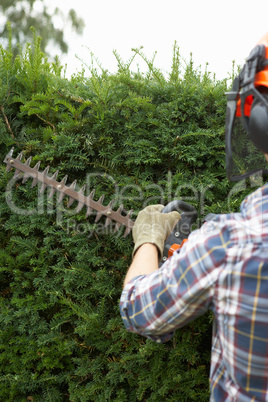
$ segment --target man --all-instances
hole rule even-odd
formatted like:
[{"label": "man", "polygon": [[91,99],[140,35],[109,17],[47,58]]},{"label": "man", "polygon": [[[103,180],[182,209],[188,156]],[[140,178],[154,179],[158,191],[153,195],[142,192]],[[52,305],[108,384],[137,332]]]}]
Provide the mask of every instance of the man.
[{"label": "man", "polygon": [[[175,331],[209,310],[213,310],[214,318],[210,375],[211,401],[268,401],[268,183],[246,198],[241,205],[240,213],[217,215],[213,220],[206,223],[198,230],[192,232],[183,247],[158,270],[158,262],[163,250],[165,240],[180,216],[176,211],[165,215],[161,213],[163,205],[149,206],[139,213],[133,229],[134,248],[133,261],[127,273],[120,302],[121,315],[128,331],[136,332],[157,342],[169,341]],[[226,160],[228,177],[232,180],[237,180],[254,175],[268,172],[254,167],[254,162],[263,163],[256,156],[256,149],[268,162],[268,88],[268,33],[250,54],[244,67],[234,82],[231,93],[227,94],[226,137]],[[249,155],[245,155],[245,147],[240,144],[235,145],[236,138],[241,139],[241,133],[237,136],[234,122],[237,116],[241,116],[243,126],[247,132],[247,136],[255,145],[254,150],[251,142],[247,149]],[[236,169],[237,160],[239,166],[243,165],[241,173]],[[244,170],[248,163],[249,171]]]}]

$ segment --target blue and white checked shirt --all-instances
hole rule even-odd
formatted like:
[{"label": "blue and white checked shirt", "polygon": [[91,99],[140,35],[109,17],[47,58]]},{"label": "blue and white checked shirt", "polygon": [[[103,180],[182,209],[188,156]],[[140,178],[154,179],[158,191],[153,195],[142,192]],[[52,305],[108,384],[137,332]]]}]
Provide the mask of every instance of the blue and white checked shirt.
[{"label": "blue and white checked shirt", "polygon": [[212,310],[214,314],[210,380],[211,390],[211,401],[235,401],[239,402],[260,401],[268,401],[268,183],[246,198],[241,205],[241,212],[217,216],[215,220],[207,223],[191,234],[179,253],[175,253],[160,269],[149,275],[135,277],[127,284],[122,293],[120,303],[120,310],[126,328],[132,332],[136,332],[157,342],[164,342],[170,339],[176,329],[185,325],[208,310]]}]

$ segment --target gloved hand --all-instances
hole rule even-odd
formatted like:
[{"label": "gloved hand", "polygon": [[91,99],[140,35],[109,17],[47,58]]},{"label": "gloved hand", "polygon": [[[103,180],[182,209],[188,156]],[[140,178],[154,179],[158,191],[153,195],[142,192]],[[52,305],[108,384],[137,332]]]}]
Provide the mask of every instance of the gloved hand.
[{"label": "gloved hand", "polygon": [[161,212],[165,206],[157,204],[159,205],[151,205],[140,211],[138,215],[132,230],[132,234],[133,238],[135,244],[133,252],[133,257],[137,250],[142,244],[147,243],[152,243],[156,245],[158,249],[159,253],[159,258],[161,259],[163,254],[164,246],[165,241],[174,228],[175,224],[179,221],[181,217],[178,211],[174,211],[166,214]]}]

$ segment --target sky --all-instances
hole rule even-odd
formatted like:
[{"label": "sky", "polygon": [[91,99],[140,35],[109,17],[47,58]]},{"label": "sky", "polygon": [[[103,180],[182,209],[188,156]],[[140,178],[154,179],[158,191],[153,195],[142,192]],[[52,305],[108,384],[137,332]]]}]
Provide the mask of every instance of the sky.
[{"label": "sky", "polygon": [[[238,65],[243,65],[247,56],[258,41],[268,30],[268,0],[258,0],[254,2],[246,0],[161,0],[59,0],[44,0],[45,4],[52,9],[56,6],[66,11],[72,8],[84,19],[85,25],[83,35],[79,36],[64,27],[65,37],[69,46],[68,54],[61,57],[61,62],[67,65],[67,75],[82,71],[82,59],[85,66],[91,64],[91,52],[96,57],[104,69],[112,73],[117,70],[117,61],[113,53],[115,49],[123,61],[127,62],[133,54],[132,48],[143,46],[143,52],[149,60],[156,53],[154,65],[165,73],[171,72],[173,46],[176,41],[183,59],[189,60],[191,52],[195,68],[201,65],[202,71],[206,68],[220,80],[229,77],[232,71],[233,60]],[[141,58],[135,58],[132,67],[147,71],[145,65]]]}]

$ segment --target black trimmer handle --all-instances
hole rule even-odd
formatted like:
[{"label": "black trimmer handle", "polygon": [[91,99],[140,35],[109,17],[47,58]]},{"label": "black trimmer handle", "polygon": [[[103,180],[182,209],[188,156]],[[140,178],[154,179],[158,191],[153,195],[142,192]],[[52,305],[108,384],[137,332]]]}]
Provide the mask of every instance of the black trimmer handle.
[{"label": "black trimmer handle", "polygon": [[195,208],[191,205],[183,201],[179,200],[172,200],[162,211],[162,213],[168,213],[174,211],[178,211],[181,215],[181,219],[177,223],[174,228],[172,232],[166,240],[164,247],[163,256],[162,260],[160,262],[159,267],[172,255],[174,251],[179,251],[180,247],[185,239],[187,239],[192,230],[192,225],[196,222],[197,218],[197,212]]},{"label": "black trimmer handle", "polygon": [[162,211],[162,213],[167,213],[175,211],[177,211],[181,213],[194,213],[195,211],[196,215],[196,219],[197,217],[197,212],[195,208],[191,205],[181,200],[173,200],[166,205]]}]

